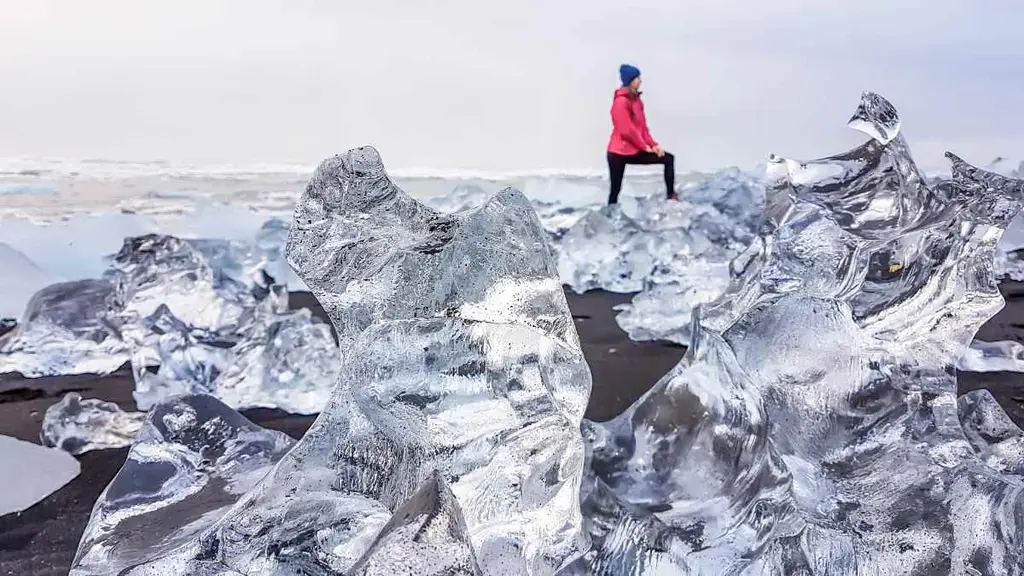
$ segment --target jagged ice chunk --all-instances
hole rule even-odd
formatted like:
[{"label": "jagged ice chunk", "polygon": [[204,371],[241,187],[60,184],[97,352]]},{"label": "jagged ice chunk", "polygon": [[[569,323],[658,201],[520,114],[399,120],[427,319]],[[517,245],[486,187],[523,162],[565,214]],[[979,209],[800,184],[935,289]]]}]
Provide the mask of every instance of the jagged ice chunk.
[{"label": "jagged ice chunk", "polygon": [[[595,574],[877,574],[882,573],[1021,574],[1024,569],[1024,480],[1013,464],[1022,452],[1016,434],[998,417],[998,405],[978,397],[957,400],[954,366],[983,322],[1003,304],[992,275],[996,243],[1024,199],[1024,183],[979,170],[950,154],[953,177],[930,184],[915,167],[891,103],[867,92],[850,124],[873,139],[846,154],[809,162],[773,158],[763,225],[754,243],[731,264],[733,278],[722,297],[695,310],[689,352],[683,362],[624,414],[590,433],[592,484],[583,505],[595,547],[585,568]],[[663,536],[623,548],[616,531],[641,527]]]},{"label": "jagged ice chunk", "polygon": [[260,428],[215,398],[203,394],[177,397],[155,405],[150,411],[130,450],[125,464],[101,495],[95,506],[78,548],[71,572],[75,576],[120,573],[151,561],[163,562],[170,557],[172,574],[198,574],[186,565],[174,565],[175,556],[183,549],[199,554],[191,545],[195,536],[221,519],[235,503],[251,490],[295,442],[283,433]]},{"label": "jagged ice chunk", "polygon": [[50,406],[45,413],[40,438],[44,445],[59,448],[76,455],[89,451],[123,447],[129,445],[142,425],[145,413],[123,411],[115,403],[94,399],[82,399],[78,393],[68,393],[58,402]]},{"label": "jagged ice chunk", "polygon": [[[119,541],[121,565],[146,573],[297,573],[346,574],[355,569],[372,572],[387,558],[410,558],[443,542],[451,542],[440,557],[423,558],[427,565],[492,574],[552,575],[578,558],[587,549],[577,495],[584,462],[579,426],[590,389],[590,377],[541,224],[523,195],[508,189],[475,210],[454,214],[439,213],[406,196],[389,180],[375,151],[367,147],[327,160],[318,168],[297,207],[286,250],[288,261],[328,311],[341,343],[340,376],[329,403],[306,434],[249,493],[224,512],[207,508],[184,529],[173,502],[202,484],[186,478],[155,499],[162,504],[146,515],[147,522],[162,522],[160,531],[134,543],[111,509],[111,488],[98,504],[79,552],[80,562],[108,555],[98,535]],[[449,531],[425,539],[404,528],[425,504],[424,495],[435,495]],[[159,492],[141,480],[131,490],[150,494]]]}]

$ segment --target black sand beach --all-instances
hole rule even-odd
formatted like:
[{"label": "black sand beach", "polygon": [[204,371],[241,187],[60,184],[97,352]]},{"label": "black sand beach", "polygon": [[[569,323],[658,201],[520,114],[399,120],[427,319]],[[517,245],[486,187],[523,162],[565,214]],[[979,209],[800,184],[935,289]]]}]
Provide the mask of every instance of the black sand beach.
[{"label": "black sand beach", "polygon": [[[128,449],[124,449],[89,452],[79,458],[83,471],[71,483],[25,512],[0,517],[0,575],[66,575],[77,544],[96,498],[122,465]],[[630,296],[596,291],[583,295],[566,293],[593,376],[594,384],[586,416],[594,420],[606,420],[618,415],[681,359],[685,349],[672,344],[631,342],[615,323],[613,306],[630,300]],[[77,392],[86,398],[100,398],[118,403],[122,408],[134,410],[131,375],[124,369],[105,377],[85,376],[25,379],[15,375],[0,375],[0,433],[38,443],[41,421],[46,408],[68,392]],[[959,375],[960,392],[981,388],[988,388],[1017,423],[1024,424],[1024,373],[963,373]],[[1009,282],[1000,286],[1008,305],[978,332],[979,340],[1024,340],[1024,284]],[[260,409],[243,412],[248,418],[264,427],[278,429],[298,439],[315,417],[290,415],[281,411]],[[323,318],[322,309],[308,293],[292,294],[292,307],[308,307]]]}]

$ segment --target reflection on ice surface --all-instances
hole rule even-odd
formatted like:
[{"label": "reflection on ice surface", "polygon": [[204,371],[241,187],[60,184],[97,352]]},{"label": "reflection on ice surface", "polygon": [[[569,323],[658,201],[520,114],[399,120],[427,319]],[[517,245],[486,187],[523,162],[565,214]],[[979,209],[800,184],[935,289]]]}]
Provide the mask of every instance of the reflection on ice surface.
[{"label": "reflection on ice surface", "polygon": [[80,471],[79,463],[69,454],[61,450],[43,447],[8,436],[0,435],[0,461],[8,472],[3,487],[0,491],[0,516],[23,511],[27,509],[56,491],[76,477]]}]

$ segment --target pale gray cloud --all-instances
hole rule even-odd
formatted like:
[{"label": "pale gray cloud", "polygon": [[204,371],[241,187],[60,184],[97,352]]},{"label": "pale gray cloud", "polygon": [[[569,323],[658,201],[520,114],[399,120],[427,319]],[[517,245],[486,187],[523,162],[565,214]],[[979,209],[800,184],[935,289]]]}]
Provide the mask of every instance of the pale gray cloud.
[{"label": "pale gray cloud", "polygon": [[772,152],[799,157],[819,156],[847,148],[861,139],[842,126],[864,88],[882,92],[900,108],[910,142],[925,163],[937,163],[948,146],[981,163],[998,154],[1024,156],[1024,121],[1017,112],[1024,75],[1024,6],[1013,0],[864,0],[860,2],[665,0],[517,0],[513,2],[441,1],[190,0],[142,2],[127,0],[0,0],[0,154],[212,162],[314,162],[333,152],[369,142],[380,147],[391,166],[502,170],[601,167],[609,128],[608,107],[619,62],[632,61],[643,69],[653,132],[680,157],[682,168],[756,163]]}]

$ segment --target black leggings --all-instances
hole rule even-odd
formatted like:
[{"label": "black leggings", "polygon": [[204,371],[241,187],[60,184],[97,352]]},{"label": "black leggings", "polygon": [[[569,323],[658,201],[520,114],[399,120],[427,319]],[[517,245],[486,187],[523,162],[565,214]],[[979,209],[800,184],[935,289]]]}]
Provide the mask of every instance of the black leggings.
[{"label": "black leggings", "polygon": [[607,157],[610,176],[610,191],[608,204],[616,204],[621,188],[626,166],[630,164],[637,165],[643,165],[664,164],[664,178],[667,197],[672,197],[674,193],[674,181],[675,177],[674,156],[666,151],[662,158],[651,152],[643,152],[633,155],[621,155],[608,152]]}]

